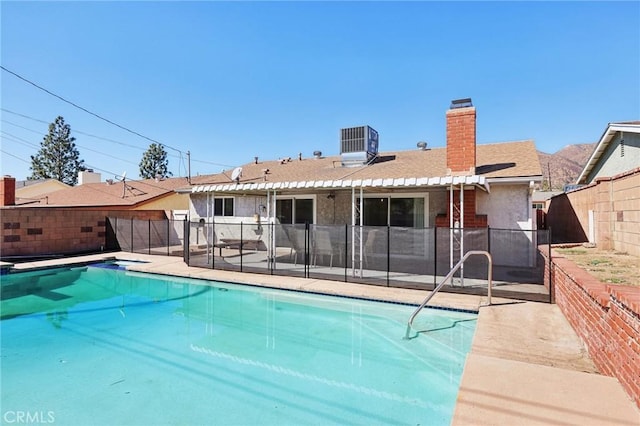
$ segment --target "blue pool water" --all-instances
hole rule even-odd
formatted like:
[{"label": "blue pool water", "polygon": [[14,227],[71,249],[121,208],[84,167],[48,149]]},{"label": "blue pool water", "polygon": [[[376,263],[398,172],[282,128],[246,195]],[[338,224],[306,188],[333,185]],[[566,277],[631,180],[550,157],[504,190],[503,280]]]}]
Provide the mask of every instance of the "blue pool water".
[{"label": "blue pool water", "polygon": [[450,424],[464,363],[476,325],[476,314],[462,312],[427,309],[418,316],[414,324],[417,329],[429,330],[410,340],[403,340],[406,322],[414,307],[409,306],[283,291],[225,283],[159,276],[93,266],[13,274],[2,277],[1,366],[1,405],[3,424],[21,413],[41,422],[70,425],[251,424],[270,425],[333,424]]}]

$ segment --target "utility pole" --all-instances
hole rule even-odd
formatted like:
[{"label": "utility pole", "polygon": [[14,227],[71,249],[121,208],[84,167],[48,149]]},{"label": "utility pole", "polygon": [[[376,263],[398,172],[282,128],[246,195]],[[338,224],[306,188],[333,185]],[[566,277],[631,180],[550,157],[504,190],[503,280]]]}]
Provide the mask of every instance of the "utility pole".
[{"label": "utility pole", "polygon": [[187,180],[188,178],[188,183],[191,184],[191,175],[190,158],[190,151],[187,151],[187,159],[188,173]]},{"label": "utility pole", "polygon": [[549,191],[552,191],[551,174],[550,168],[550,164],[549,162],[547,163],[548,169],[548,181]]}]

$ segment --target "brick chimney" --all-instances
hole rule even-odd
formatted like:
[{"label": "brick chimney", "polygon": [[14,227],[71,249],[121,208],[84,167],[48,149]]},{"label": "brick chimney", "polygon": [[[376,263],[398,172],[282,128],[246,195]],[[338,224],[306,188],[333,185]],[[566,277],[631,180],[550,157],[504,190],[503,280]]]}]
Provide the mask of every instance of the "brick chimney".
[{"label": "brick chimney", "polygon": [[15,183],[15,178],[9,176],[5,176],[0,179],[1,183],[0,184],[0,206],[11,206],[15,205],[15,190],[16,186]]},{"label": "brick chimney", "polygon": [[450,174],[457,175],[471,175],[475,174],[476,160],[476,110],[473,106],[470,98],[452,100],[450,108],[446,113],[447,149],[447,167]]}]

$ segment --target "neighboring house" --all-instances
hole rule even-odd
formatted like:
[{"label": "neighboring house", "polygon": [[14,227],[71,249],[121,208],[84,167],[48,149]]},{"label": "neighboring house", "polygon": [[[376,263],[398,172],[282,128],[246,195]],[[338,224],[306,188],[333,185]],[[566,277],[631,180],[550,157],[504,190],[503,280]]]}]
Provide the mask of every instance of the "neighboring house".
[{"label": "neighboring house", "polygon": [[[133,241],[142,241],[146,252],[150,252],[151,246],[162,254],[167,254],[170,246],[181,246],[183,220],[171,223],[165,219],[185,218],[188,210],[188,195],[175,193],[176,189],[188,183],[187,178],[175,178],[160,180],[151,179],[135,181],[114,181],[100,182],[99,174],[87,172],[79,185],[50,193],[45,197],[28,204],[16,205],[15,179],[10,177],[0,178],[0,206],[3,225],[0,243],[0,253],[3,258],[27,257],[92,252],[118,248],[132,251],[138,247]],[[117,243],[108,239],[111,231],[120,232]]]},{"label": "neighboring house", "polygon": [[589,184],[594,182],[597,178],[604,177],[611,177],[640,167],[640,121],[609,123],[606,129],[601,137],[587,163],[578,178],[575,184]]},{"label": "neighboring house", "polygon": [[542,173],[537,152],[533,140],[476,145],[476,110],[469,99],[454,102],[446,114],[447,147],[429,149],[422,143],[413,151],[377,152],[378,133],[366,125],[341,131],[340,155],[326,157],[316,151],[310,159],[300,155],[273,161],[253,161],[241,167],[218,174],[195,177],[191,186],[179,192],[190,192],[190,216],[192,223],[200,218],[218,223],[258,222],[288,224],[346,225],[385,226],[415,228],[443,227],[460,228],[490,228],[529,230],[536,228],[531,196],[534,186],[542,181]]},{"label": "neighboring house", "polygon": [[547,211],[548,205],[552,197],[562,193],[562,191],[534,191],[532,195],[532,208],[539,210]]},{"label": "neighboring house", "polygon": [[42,200],[46,200],[48,194],[59,190],[71,188],[71,186],[54,179],[39,179],[35,180],[15,181],[15,205],[22,205],[38,203]]},{"label": "neighboring house", "polygon": [[[114,180],[110,179],[105,182],[100,182],[100,174],[90,172],[86,173],[80,172],[84,179],[79,179],[80,183],[76,186],[54,191],[30,201],[26,206],[31,207],[53,207],[80,208],[87,210],[161,210],[170,212],[166,215],[170,218],[175,214],[180,214],[188,210],[189,202],[187,195],[175,193],[176,189],[188,184],[187,178],[148,179],[144,180]],[[19,206],[16,192],[15,201],[11,204],[3,204]]]},{"label": "neighboring house", "polygon": [[576,182],[581,187],[552,198],[548,211],[547,222],[553,229],[553,241],[558,243],[575,242],[588,242],[596,244],[600,249],[612,249],[640,256],[640,167],[640,121],[609,123]]}]

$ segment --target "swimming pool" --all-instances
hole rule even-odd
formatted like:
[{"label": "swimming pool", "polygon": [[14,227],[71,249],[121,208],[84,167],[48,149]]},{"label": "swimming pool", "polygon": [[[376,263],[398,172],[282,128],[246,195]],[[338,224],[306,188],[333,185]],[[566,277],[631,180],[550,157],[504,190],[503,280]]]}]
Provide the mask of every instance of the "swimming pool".
[{"label": "swimming pool", "polygon": [[464,363],[476,325],[475,313],[427,309],[416,318],[415,328],[432,330],[410,340],[403,340],[407,319],[415,307],[402,305],[130,272],[119,269],[89,266],[12,274],[2,277],[1,366],[1,404],[4,423],[25,412],[42,423],[83,424],[450,424]]}]

